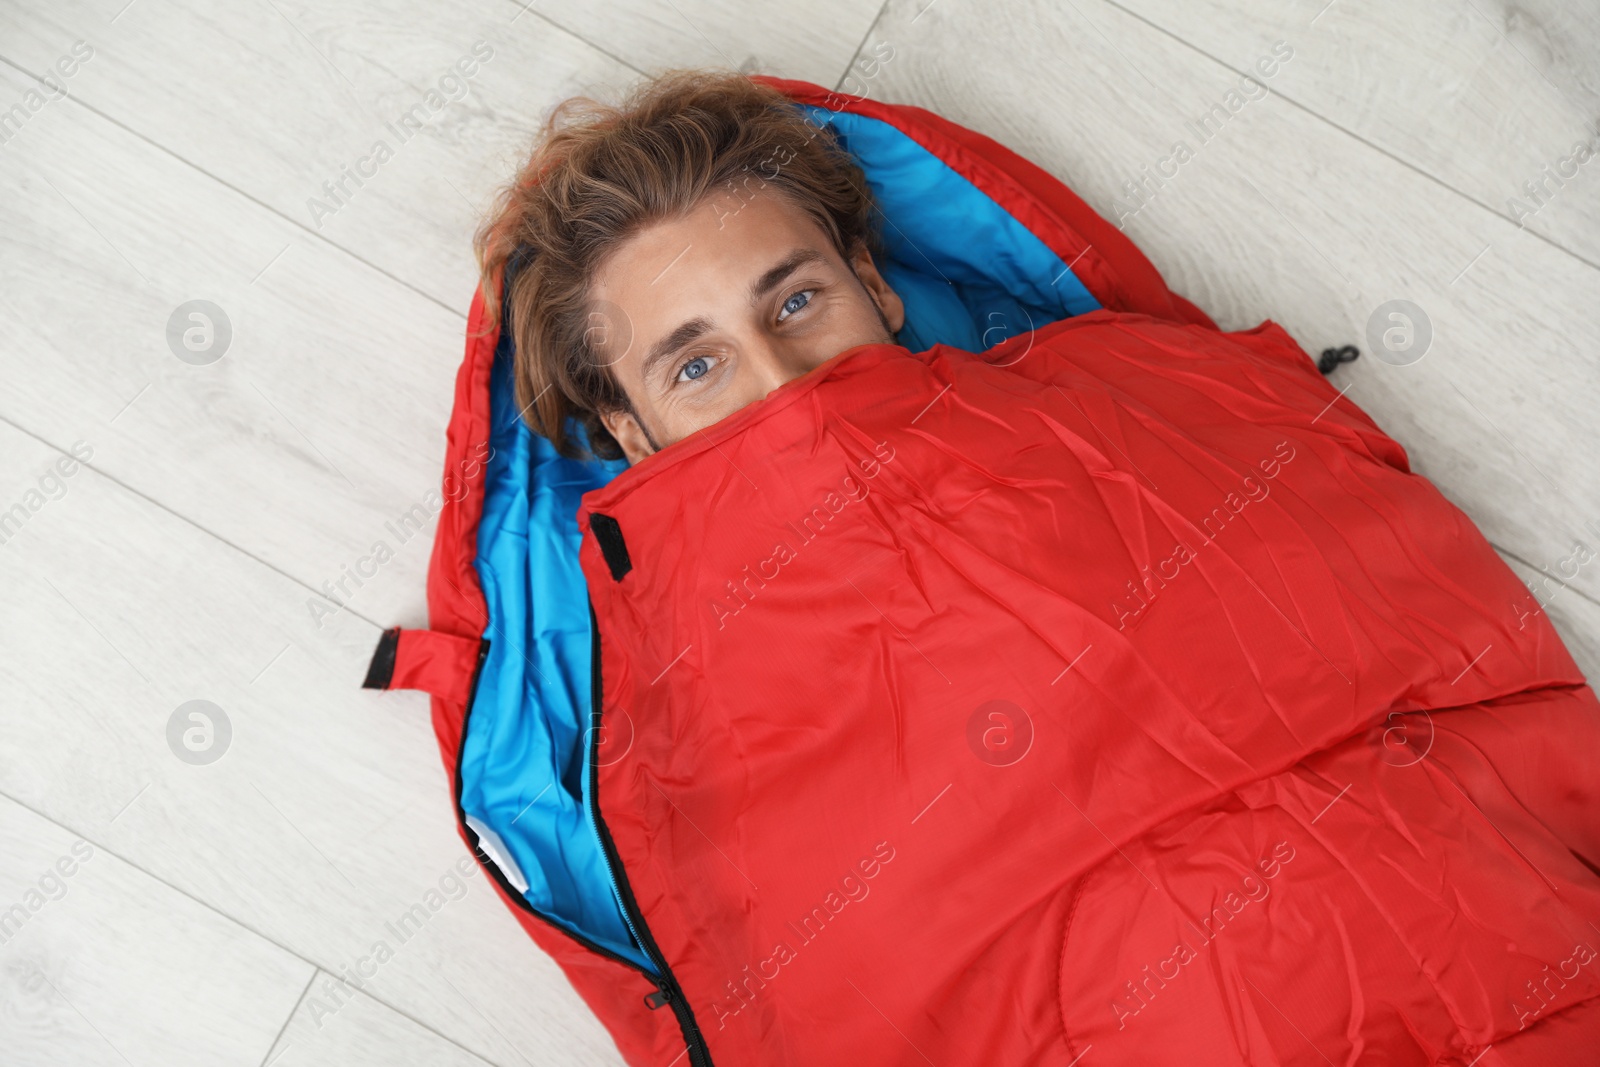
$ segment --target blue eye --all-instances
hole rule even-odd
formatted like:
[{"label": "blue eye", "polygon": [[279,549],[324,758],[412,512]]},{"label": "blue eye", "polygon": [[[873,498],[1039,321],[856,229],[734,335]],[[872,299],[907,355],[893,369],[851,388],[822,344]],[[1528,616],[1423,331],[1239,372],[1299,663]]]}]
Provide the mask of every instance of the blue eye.
[{"label": "blue eye", "polygon": [[[710,366],[706,356],[699,356],[686,362],[680,370],[680,375],[687,375],[689,381],[696,380],[709,372]],[[695,369],[698,364],[699,369]]]},{"label": "blue eye", "polygon": [[782,321],[789,315],[804,309],[809,303],[811,296],[816,290],[801,290],[788,297],[782,306],[778,321]]}]

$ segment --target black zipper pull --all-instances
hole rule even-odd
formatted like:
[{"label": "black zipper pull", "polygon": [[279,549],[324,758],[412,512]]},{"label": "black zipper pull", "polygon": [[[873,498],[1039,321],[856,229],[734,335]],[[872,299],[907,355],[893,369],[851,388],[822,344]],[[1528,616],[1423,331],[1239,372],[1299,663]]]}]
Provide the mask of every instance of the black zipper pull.
[{"label": "black zipper pull", "polygon": [[664,985],[656,991],[646,995],[643,999],[647,1007],[653,1011],[667,1004],[670,1000],[670,993]]}]

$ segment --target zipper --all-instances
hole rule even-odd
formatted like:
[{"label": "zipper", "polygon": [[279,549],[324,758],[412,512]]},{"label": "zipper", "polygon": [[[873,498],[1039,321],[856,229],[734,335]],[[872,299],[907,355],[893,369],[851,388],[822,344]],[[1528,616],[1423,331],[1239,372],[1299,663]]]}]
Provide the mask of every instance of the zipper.
[{"label": "zipper", "polygon": [[652,1011],[666,1003],[673,1008],[687,1047],[690,1067],[712,1067],[709,1050],[687,999],[649,931],[622,869],[622,864],[614,843],[600,813],[598,796],[599,786],[598,742],[602,713],[601,645],[596,614],[590,597],[588,603],[591,631],[591,725],[587,756],[591,785],[587,800],[592,824],[599,838],[606,864],[626,921],[637,942],[657,968],[657,975],[651,976],[658,986],[658,992],[644,998]]},{"label": "zipper", "polygon": [[[455,772],[454,804],[458,825],[472,844],[474,857],[492,880],[522,910],[596,954],[642,974],[657,986],[657,991],[642,998],[651,1011],[671,1003],[689,1051],[689,1067],[712,1067],[710,1055],[690,1007],[654,942],[643,927],[643,920],[631,891],[617,876],[620,859],[599,815],[597,799],[589,802],[592,825],[596,830],[614,890],[623,906],[623,915],[631,933],[659,970],[655,975],[628,958],[564,926],[532,906],[480,849],[476,833],[467,825],[462,799],[462,761],[469,724],[490,642],[483,637],[470,685],[458,745]],[[591,600],[589,607],[593,661],[592,678],[591,738],[598,739],[600,684],[598,625]],[[598,772],[598,745],[596,740],[590,742],[585,758],[589,761],[592,783]]]}]

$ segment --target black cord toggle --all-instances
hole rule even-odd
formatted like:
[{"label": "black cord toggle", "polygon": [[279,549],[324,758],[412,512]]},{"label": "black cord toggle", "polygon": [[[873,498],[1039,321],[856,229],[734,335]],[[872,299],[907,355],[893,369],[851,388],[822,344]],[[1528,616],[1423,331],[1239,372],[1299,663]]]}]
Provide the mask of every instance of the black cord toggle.
[{"label": "black cord toggle", "polygon": [[1324,350],[1317,362],[1318,369],[1325,376],[1330,374],[1340,364],[1353,361],[1359,357],[1360,353],[1359,349],[1351,344],[1338,348],[1329,348]]}]

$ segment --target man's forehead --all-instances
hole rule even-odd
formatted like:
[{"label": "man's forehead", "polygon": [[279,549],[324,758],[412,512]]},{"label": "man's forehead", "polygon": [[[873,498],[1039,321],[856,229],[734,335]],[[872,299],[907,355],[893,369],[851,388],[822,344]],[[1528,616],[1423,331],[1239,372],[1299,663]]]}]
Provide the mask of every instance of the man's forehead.
[{"label": "man's forehead", "polygon": [[833,246],[819,222],[783,195],[764,190],[730,212],[713,194],[681,217],[658,221],[624,240],[605,259],[595,278],[602,295],[614,300],[626,294],[648,297],[693,286],[708,274],[730,278],[751,277],[770,266],[779,248],[812,247],[823,251]]},{"label": "man's forehead", "polygon": [[596,273],[589,321],[597,327],[588,341],[606,365],[637,364],[635,372],[643,377],[648,367],[693,336],[720,325],[718,320],[733,300],[742,308],[758,290],[768,290],[804,264],[830,264],[838,257],[825,231],[809,216],[780,197],[768,196],[751,202],[731,220],[702,209],[648,228],[624,242]]}]

